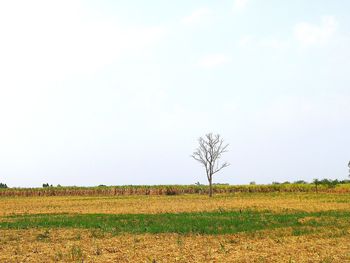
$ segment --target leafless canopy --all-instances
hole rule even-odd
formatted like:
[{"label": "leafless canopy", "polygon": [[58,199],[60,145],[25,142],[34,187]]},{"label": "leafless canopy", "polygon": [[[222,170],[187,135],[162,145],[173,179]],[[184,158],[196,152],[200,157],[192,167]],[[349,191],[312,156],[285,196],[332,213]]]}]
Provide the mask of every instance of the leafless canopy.
[{"label": "leafless canopy", "polygon": [[199,142],[199,146],[196,150],[191,156],[205,167],[207,178],[209,182],[210,188],[210,194],[211,196],[211,191],[212,177],[213,175],[229,165],[229,163],[225,162],[219,165],[219,161],[223,153],[227,152],[228,144],[224,144],[223,140],[218,133],[216,136],[210,133],[206,134],[204,138],[200,137],[198,141]]}]

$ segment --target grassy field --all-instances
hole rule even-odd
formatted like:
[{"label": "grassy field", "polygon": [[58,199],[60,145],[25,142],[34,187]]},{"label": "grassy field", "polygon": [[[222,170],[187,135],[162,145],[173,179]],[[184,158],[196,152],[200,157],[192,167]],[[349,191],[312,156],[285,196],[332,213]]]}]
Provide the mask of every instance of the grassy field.
[{"label": "grassy field", "polygon": [[0,262],[350,262],[350,194],[340,193],[271,192],[273,193],[247,193],[219,194],[211,198],[198,194],[169,196],[165,195],[88,196],[48,196],[36,197],[6,196],[0,198]]}]

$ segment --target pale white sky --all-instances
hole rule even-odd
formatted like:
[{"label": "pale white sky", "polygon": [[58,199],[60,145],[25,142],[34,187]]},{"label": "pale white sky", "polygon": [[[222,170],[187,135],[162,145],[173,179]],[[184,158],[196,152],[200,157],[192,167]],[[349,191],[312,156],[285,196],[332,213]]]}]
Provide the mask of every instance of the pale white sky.
[{"label": "pale white sky", "polygon": [[197,138],[208,132],[220,133],[231,146],[224,159],[232,164],[215,177],[215,182],[237,184],[253,182],[262,183],[280,181],[311,180],[316,177],[345,179],[347,175],[347,163],[350,158],[350,34],[349,1],[301,0],[287,2],[275,0],[189,1],[15,1],[0,1],[0,181],[12,186],[40,186],[44,183],[67,185],[178,184],[207,183],[201,166],[189,157],[197,145]]}]

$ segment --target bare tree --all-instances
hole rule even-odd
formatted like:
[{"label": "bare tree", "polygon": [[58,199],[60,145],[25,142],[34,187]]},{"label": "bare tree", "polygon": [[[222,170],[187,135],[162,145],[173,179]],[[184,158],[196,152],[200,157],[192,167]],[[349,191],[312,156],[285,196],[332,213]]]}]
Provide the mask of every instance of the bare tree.
[{"label": "bare tree", "polygon": [[230,164],[226,162],[219,164],[219,159],[221,158],[223,153],[227,152],[228,144],[224,144],[223,140],[218,133],[216,136],[210,133],[202,137],[198,138],[199,146],[191,156],[193,158],[197,161],[201,163],[205,168],[207,177],[209,184],[209,196],[211,197],[213,193],[212,182],[213,175]]}]

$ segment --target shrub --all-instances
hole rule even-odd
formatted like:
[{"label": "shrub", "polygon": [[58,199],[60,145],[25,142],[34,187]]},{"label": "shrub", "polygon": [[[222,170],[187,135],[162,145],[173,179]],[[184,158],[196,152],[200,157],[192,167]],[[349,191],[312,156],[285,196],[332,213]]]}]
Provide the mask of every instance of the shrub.
[{"label": "shrub", "polygon": [[299,181],[295,181],[294,184],[307,184],[307,182],[303,180],[297,180]]},{"label": "shrub", "polygon": [[83,261],[83,253],[80,247],[76,245],[74,245],[71,247],[70,254],[70,259],[74,261]]}]

